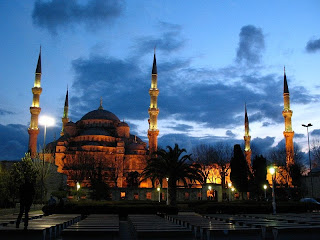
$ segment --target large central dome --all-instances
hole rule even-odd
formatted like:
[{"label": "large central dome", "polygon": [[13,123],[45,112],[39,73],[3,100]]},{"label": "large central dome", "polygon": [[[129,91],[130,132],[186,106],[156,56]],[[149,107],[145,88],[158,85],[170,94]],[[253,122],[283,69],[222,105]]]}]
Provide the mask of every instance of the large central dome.
[{"label": "large central dome", "polygon": [[116,115],[109,111],[100,108],[96,110],[94,110],[84,115],[81,119],[82,120],[99,119],[109,120],[116,121],[120,121],[118,117]]}]

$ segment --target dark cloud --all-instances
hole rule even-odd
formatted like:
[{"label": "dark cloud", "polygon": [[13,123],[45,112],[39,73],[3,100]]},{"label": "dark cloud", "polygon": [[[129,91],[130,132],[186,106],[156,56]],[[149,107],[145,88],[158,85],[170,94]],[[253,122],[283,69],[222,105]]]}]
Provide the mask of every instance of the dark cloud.
[{"label": "dark cloud", "polygon": [[305,138],[305,136],[306,135],[302,134],[295,133],[294,136],[294,138]]},{"label": "dark cloud", "polygon": [[[218,69],[194,68],[190,67],[191,60],[174,59],[168,62],[158,57],[158,87],[160,91],[158,102],[160,110],[159,119],[163,119],[173,115],[179,120],[187,120],[207,123],[209,127],[223,127],[228,128],[244,123],[244,102],[247,102],[248,112],[250,122],[259,121],[277,123],[283,122],[282,112],[283,106],[283,79],[275,74],[261,75],[257,73],[253,75],[243,75],[241,68],[227,69]],[[70,111],[74,119],[78,119],[89,111],[98,108],[100,99],[102,95],[104,108],[115,113],[120,119],[125,118],[142,120],[148,117],[147,111],[150,100],[149,91],[151,75],[152,59],[150,55],[150,65],[143,65],[138,61],[133,61],[111,57],[92,56],[88,59],[80,58],[72,62],[75,78],[72,89],[75,93],[70,92],[71,100]],[[304,87],[291,87],[292,102],[303,103],[307,100],[313,100]],[[233,72],[233,77],[238,80],[231,83],[229,72]],[[217,78],[226,80],[222,82],[216,80]]]},{"label": "dark cloud", "polygon": [[163,31],[160,36],[149,36],[141,37],[137,39],[134,47],[137,52],[138,55],[144,55],[149,52],[150,52],[150,49],[154,49],[156,47],[157,51],[159,50],[167,54],[176,51],[180,49],[184,46],[186,41],[181,35],[181,29],[180,25],[173,24],[164,22],[160,22],[160,28],[164,30]]},{"label": "dark cloud", "polygon": [[266,156],[266,155],[271,148],[274,143],[275,139],[275,137],[268,137],[270,136],[263,138],[258,138],[260,137],[254,138],[251,142],[251,147],[253,155],[258,155],[262,154],[262,155]]},{"label": "dark cloud", "polygon": [[5,115],[10,115],[14,114],[14,112],[3,109],[0,109],[0,115],[4,116]]},{"label": "dark cloud", "polygon": [[143,119],[148,117],[147,109],[149,101],[148,92],[150,85],[150,79],[152,63],[152,59],[150,65],[150,75],[143,75],[136,62],[131,62],[110,57],[93,56],[88,59],[79,58],[72,62],[72,66],[75,72],[75,80],[72,87],[75,94],[73,97],[70,91],[71,98],[70,101],[71,113],[75,119],[78,119],[87,112],[98,108],[100,96],[103,98],[103,104],[104,108],[115,113],[120,119],[127,118]]},{"label": "dark cloud", "polygon": [[3,160],[18,160],[22,157],[23,157],[28,148],[28,138],[29,138],[27,130],[27,126],[18,124],[1,125],[0,123],[0,154],[1,152],[0,159]]},{"label": "dark cloud", "polygon": [[193,127],[189,125],[183,124],[177,124],[177,125],[170,128],[177,131],[181,131],[186,132],[193,129]]},{"label": "dark cloud", "polygon": [[44,28],[55,34],[61,29],[67,29],[75,27],[73,26],[84,25],[89,29],[94,29],[98,27],[105,26],[106,23],[108,23],[120,15],[123,9],[124,2],[120,0],[91,0],[84,4],[79,3],[79,1],[67,1],[55,0],[47,1],[37,0],[35,3],[32,15],[33,23],[39,27]]},{"label": "dark cloud", "polygon": [[231,130],[227,130],[226,133],[226,134],[228,137],[235,138],[236,136]]},{"label": "dark cloud", "polygon": [[317,39],[313,40],[309,40],[306,46],[306,51],[310,53],[313,53],[320,50],[320,39]]},{"label": "dark cloud", "polygon": [[320,136],[320,129],[316,129],[310,132],[312,133],[309,133],[313,136]]},{"label": "dark cloud", "polygon": [[262,53],[265,47],[264,38],[264,36],[261,28],[258,28],[252,25],[242,26],[239,36],[239,45],[237,51],[237,61],[241,63],[242,62],[248,64],[248,65],[253,64],[259,64],[261,61]]}]

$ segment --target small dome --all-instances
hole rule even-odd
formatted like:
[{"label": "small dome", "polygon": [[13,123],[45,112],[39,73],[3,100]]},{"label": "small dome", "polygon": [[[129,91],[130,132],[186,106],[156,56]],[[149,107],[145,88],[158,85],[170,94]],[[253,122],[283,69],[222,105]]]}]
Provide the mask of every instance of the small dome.
[{"label": "small dome", "polygon": [[118,117],[116,115],[109,111],[101,109],[99,109],[90,112],[84,115],[81,119],[82,120],[99,119],[109,120],[116,121],[120,121]]},{"label": "small dome", "polygon": [[120,122],[118,125],[118,127],[129,127],[129,125],[125,122]]},{"label": "small dome", "polygon": [[131,143],[128,147],[129,150],[145,150],[145,149],[144,145],[143,145],[139,143]]}]

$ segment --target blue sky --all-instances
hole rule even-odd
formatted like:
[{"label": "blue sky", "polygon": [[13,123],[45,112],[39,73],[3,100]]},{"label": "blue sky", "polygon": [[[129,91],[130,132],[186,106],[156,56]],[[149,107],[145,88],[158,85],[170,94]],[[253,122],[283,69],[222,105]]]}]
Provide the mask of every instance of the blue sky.
[{"label": "blue sky", "polygon": [[[0,48],[0,77],[2,86],[0,90],[0,159],[19,159],[27,149],[28,136],[27,129],[30,119],[29,107],[32,101],[31,89],[40,45],[42,46],[42,93],[40,98],[41,114],[56,118],[56,126],[48,130],[48,141],[59,135],[65,93],[68,84],[70,98],[69,111],[72,121],[77,121],[86,113],[97,108],[102,96],[104,107],[129,123],[132,132],[146,141],[150,82],[154,45],[157,49],[159,99],[159,143],[163,146],[177,142],[190,151],[196,144],[223,141],[231,144],[242,142],[244,130],[244,103],[247,103],[252,142],[265,152],[283,142],[284,123],[281,112],[283,107],[283,68],[285,64],[291,99],[292,121],[295,134],[294,141],[306,151],[306,129],[301,128],[302,123],[312,123],[311,140],[319,137],[320,129],[319,115],[320,37],[320,1],[134,1],[99,0],[85,1],[69,1],[47,0],[36,1],[2,0],[0,4],[0,29],[2,33]],[[41,132],[38,139],[42,143]]]}]

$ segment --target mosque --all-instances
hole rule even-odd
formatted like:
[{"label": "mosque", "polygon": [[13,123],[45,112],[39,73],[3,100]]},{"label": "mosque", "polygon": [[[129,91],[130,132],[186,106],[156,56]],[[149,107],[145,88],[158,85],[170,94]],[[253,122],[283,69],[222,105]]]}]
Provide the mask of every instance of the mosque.
[{"label": "mosque", "polygon": [[[157,71],[156,56],[154,53],[151,81],[151,87],[149,91],[150,96],[149,119],[149,128],[148,132],[149,146],[138,137],[131,134],[129,125],[125,121],[120,121],[118,117],[111,112],[104,109],[102,105],[102,98],[100,101],[100,106],[95,110],[89,112],[76,122],[69,121],[68,114],[69,103],[68,102],[68,89],[66,95],[62,123],[61,137],[57,140],[48,144],[45,150],[45,159],[48,161],[53,159],[54,163],[58,166],[58,172],[68,175],[68,185],[73,186],[78,180],[84,184],[89,183],[89,177],[83,171],[79,170],[79,165],[83,170],[86,166],[101,167],[106,182],[111,186],[126,187],[128,176],[134,172],[141,173],[146,166],[146,162],[150,155],[157,150],[157,139],[159,132],[157,128],[157,118],[159,111],[157,104],[157,99],[159,92],[157,85]],[[32,88],[33,98],[32,106],[30,107],[31,119],[30,126],[28,130],[29,136],[29,150],[33,158],[37,153],[37,137],[39,133],[38,118],[41,111],[40,104],[40,95],[42,91],[41,84],[41,52],[40,50],[35,76],[34,88]],[[140,183],[140,187],[151,187],[151,181],[145,181]]]},{"label": "mosque", "polygon": [[[111,112],[104,109],[101,98],[100,105],[97,109],[87,113],[77,122],[69,121],[68,114],[69,103],[68,100],[68,89],[66,93],[62,124],[61,137],[57,140],[46,145],[45,161],[52,161],[58,166],[57,171],[68,175],[68,186],[75,186],[76,182],[81,181],[83,185],[90,184],[90,176],[81,175],[78,170],[84,166],[102,167],[102,171],[105,176],[105,181],[112,187],[127,188],[129,178],[132,173],[141,173],[145,167],[147,161],[151,154],[157,151],[157,140],[159,133],[157,126],[157,120],[159,112],[157,101],[159,90],[157,87],[157,71],[156,56],[154,52],[153,64],[151,76],[151,87],[149,91],[150,99],[149,114],[148,145],[138,137],[131,134],[129,125],[125,121],[120,121],[118,117]],[[30,108],[31,117],[30,126],[28,129],[29,137],[29,151],[32,157],[35,157],[37,153],[37,137],[39,133],[38,118],[41,111],[40,104],[40,95],[42,91],[41,84],[41,49],[40,51],[35,74],[34,88],[32,88],[33,98],[32,104]],[[290,97],[285,70],[284,72],[284,108],[282,113],[285,121],[285,131],[283,132],[286,142],[286,160],[287,166],[294,163],[294,159],[293,138],[294,134],[291,123],[292,110],[290,108]],[[244,152],[249,168],[251,165],[251,154],[250,143],[251,137],[249,131],[249,120],[246,106],[245,109],[245,133],[244,137],[245,147]],[[152,184],[149,179],[139,183],[139,188],[152,188]],[[221,179],[218,169],[213,169],[211,179]],[[230,181],[228,176],[225,181]],[[220,182],[214,182],[216,185]]]}]

